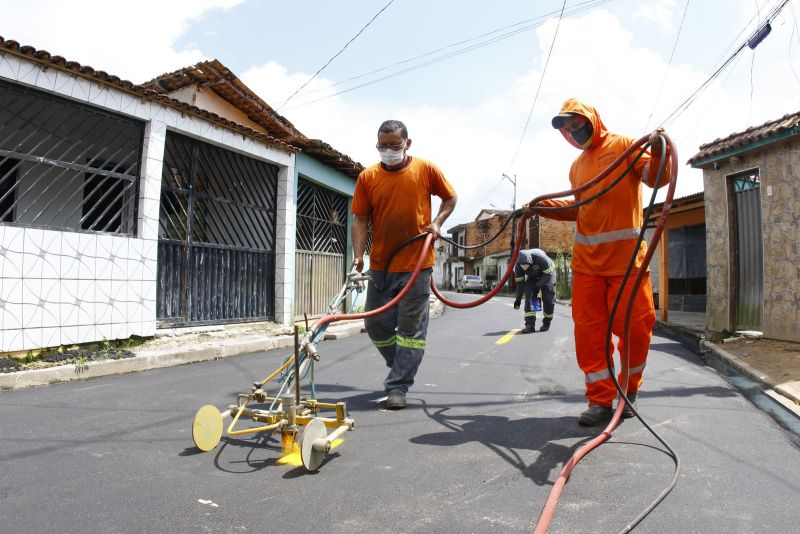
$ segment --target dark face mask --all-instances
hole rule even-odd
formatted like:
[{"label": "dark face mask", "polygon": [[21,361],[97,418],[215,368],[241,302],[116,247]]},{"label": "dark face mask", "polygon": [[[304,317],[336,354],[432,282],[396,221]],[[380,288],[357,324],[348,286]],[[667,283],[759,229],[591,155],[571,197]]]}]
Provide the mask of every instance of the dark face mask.
[{"label": "dark face mask", "polygon": [[586,122],[584,125],[577,129],[569,131],[571,137],[577,144],[582,146],[586,143],[591,139],[593,134],[593,130],[592,126],[590,122]]}]

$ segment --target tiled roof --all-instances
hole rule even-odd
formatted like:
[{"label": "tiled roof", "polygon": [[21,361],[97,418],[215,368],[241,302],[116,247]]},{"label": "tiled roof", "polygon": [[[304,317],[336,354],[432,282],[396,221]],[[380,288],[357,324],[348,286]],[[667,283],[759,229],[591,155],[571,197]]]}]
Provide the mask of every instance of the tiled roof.
[{"label": "tiled roof", "polygon": [[724,138],[702,145],[698,153],[688,160],[688,164],[713,162],[714,156],[724,157],[727,153],[740,151],[749,145],[764,143],[769,143],[772,138],[780,139],[791,135],[800,134],[800,112],[784,115],[781,119],[769,121],[759,126],[750,127],[746,131],[731,134]]},{"label": "tiled roof", "polygon": [[354,178],[364,169],[362,165],[319,139],[310,139],[296,129],[292,123],[279,114],[217,59],[198,63],[158,77],[143,84],[147,88],[162,94],[168,94],[192,85],[202,88],[209,88],[232,105],[246,114],[248,118],[266,130],[270,135],[300,148],[311,157]]},{"label": "tiled roof", "polygon": [[216,93],[243,112],[254,122],[262,126],[272,135],[279,138],[305,137],[285,118],[276,112],[226,67],[215,59],[210,61],[206,61],[159,76],[143,84],[144,88],[151,89],[160,94],[169,94],[186,87],[196,85],[201,88],[209,87]]},{"label": "tiled roof", "polygon": [[[674,209],[678,207],[699,203],[704,201],[704,192],[700,192],[677,198],[673,199],[671,203],[671,209]],[[653,204],[653,209],[651,212],[651,218],[656,218],[660,215],[660,211],[664,204],[664,202]]]},{"label": "tiled roof", "polygon": [[0,53],[8,52],[51,67],[70,72],[76,75],[102,82],[151,101],[155,101],[185,113],[194,115],[260,140],[266,144],[285,151],[292,152],[296,151],[296,147],[291,144],[247,127],[213,113],[167,96],[144,86],[133,83],[87,65],[82,65],[57,55],[53,56],[45,50],[38,50],[31,46],[21,46],[17,41],[7,40],[0,36]]}]

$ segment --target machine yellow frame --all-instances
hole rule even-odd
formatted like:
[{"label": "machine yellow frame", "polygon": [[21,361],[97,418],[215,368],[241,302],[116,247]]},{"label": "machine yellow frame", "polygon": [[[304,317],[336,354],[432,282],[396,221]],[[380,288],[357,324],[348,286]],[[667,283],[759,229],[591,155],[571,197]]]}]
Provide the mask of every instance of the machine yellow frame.
[{"label": "machine yellow frame", "polygon": [[[322,338],[327,327],[327,322],[320,327],[308,329],[301,340],[296,325],[294,330],[295,350],[277,369],[262,380],[254,383],[250,392],[236,395],[236,402],[221,412],[213,405],[205,405],[198,410],[193,421],[192,432],[193,441],[199,450],[207,452],[215,448],[223,435],[223,419],[233,417],[225,433],[228,437],[280,431],[282,448],[286,452],[291,452],[296,446],[299,429],[304,428],[300,449],[303,465],[310,471],[315,471],[320,467],[335,441],[354,428],[355,420],[347,414],[346,402],[327,403],[316,400],[313,385],[315,364],[320,358],[315,344]],[[363,291],[363,282],[368,281],[368,275],[353,271],[347,275],[344,285],[337,296],[329,303],[326,315],[336,315],[350,293]],[[301,397],[300,382],[309,372],[311,376],[311,393],[308,398]],[[276,379],[281,384],[275,396],[268,395],[263,386]],[[236,429],[237,424],[242,417],[262,425]],[[247,407],[253,402],[270,405],[267,409]],[[334,411],[333,417],[323,417],[318,414],[324,410]],[[331,435],[326,434],[328,427],[334,429]],[[295,392],[289,392],[293,383]]]}]

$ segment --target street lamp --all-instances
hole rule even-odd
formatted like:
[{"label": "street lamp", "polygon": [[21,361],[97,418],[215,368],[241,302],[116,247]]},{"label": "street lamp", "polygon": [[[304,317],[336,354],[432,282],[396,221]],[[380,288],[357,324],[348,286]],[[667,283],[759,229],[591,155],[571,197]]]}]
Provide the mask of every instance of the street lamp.
[{"label": "street lamp", "polygon": [[504,173],[503,172],[502,177],[502,178],[506,179],[510,182],[511,182],[514,187],[513,197],[512,208],[512,213],[516,208],[516,191],[517,187],[516,180],[516,176],[515,174],[513,179]]}]

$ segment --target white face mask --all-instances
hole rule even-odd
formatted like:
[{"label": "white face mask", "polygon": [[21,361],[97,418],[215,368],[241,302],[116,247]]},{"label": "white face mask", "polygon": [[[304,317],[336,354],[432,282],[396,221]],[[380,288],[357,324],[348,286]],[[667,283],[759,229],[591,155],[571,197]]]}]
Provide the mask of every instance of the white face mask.
[{"label": "white face mask", "polygon": [[530,267],[530,264],[520,264],[521,268],[525,271]]},{"label": "white face mask", "polygon": [[397,150],[391,150],[379,151],[380,158],[383,163],[388,166],[395,166],[399,164],[403,161],[405,154],[404,148]]}]

